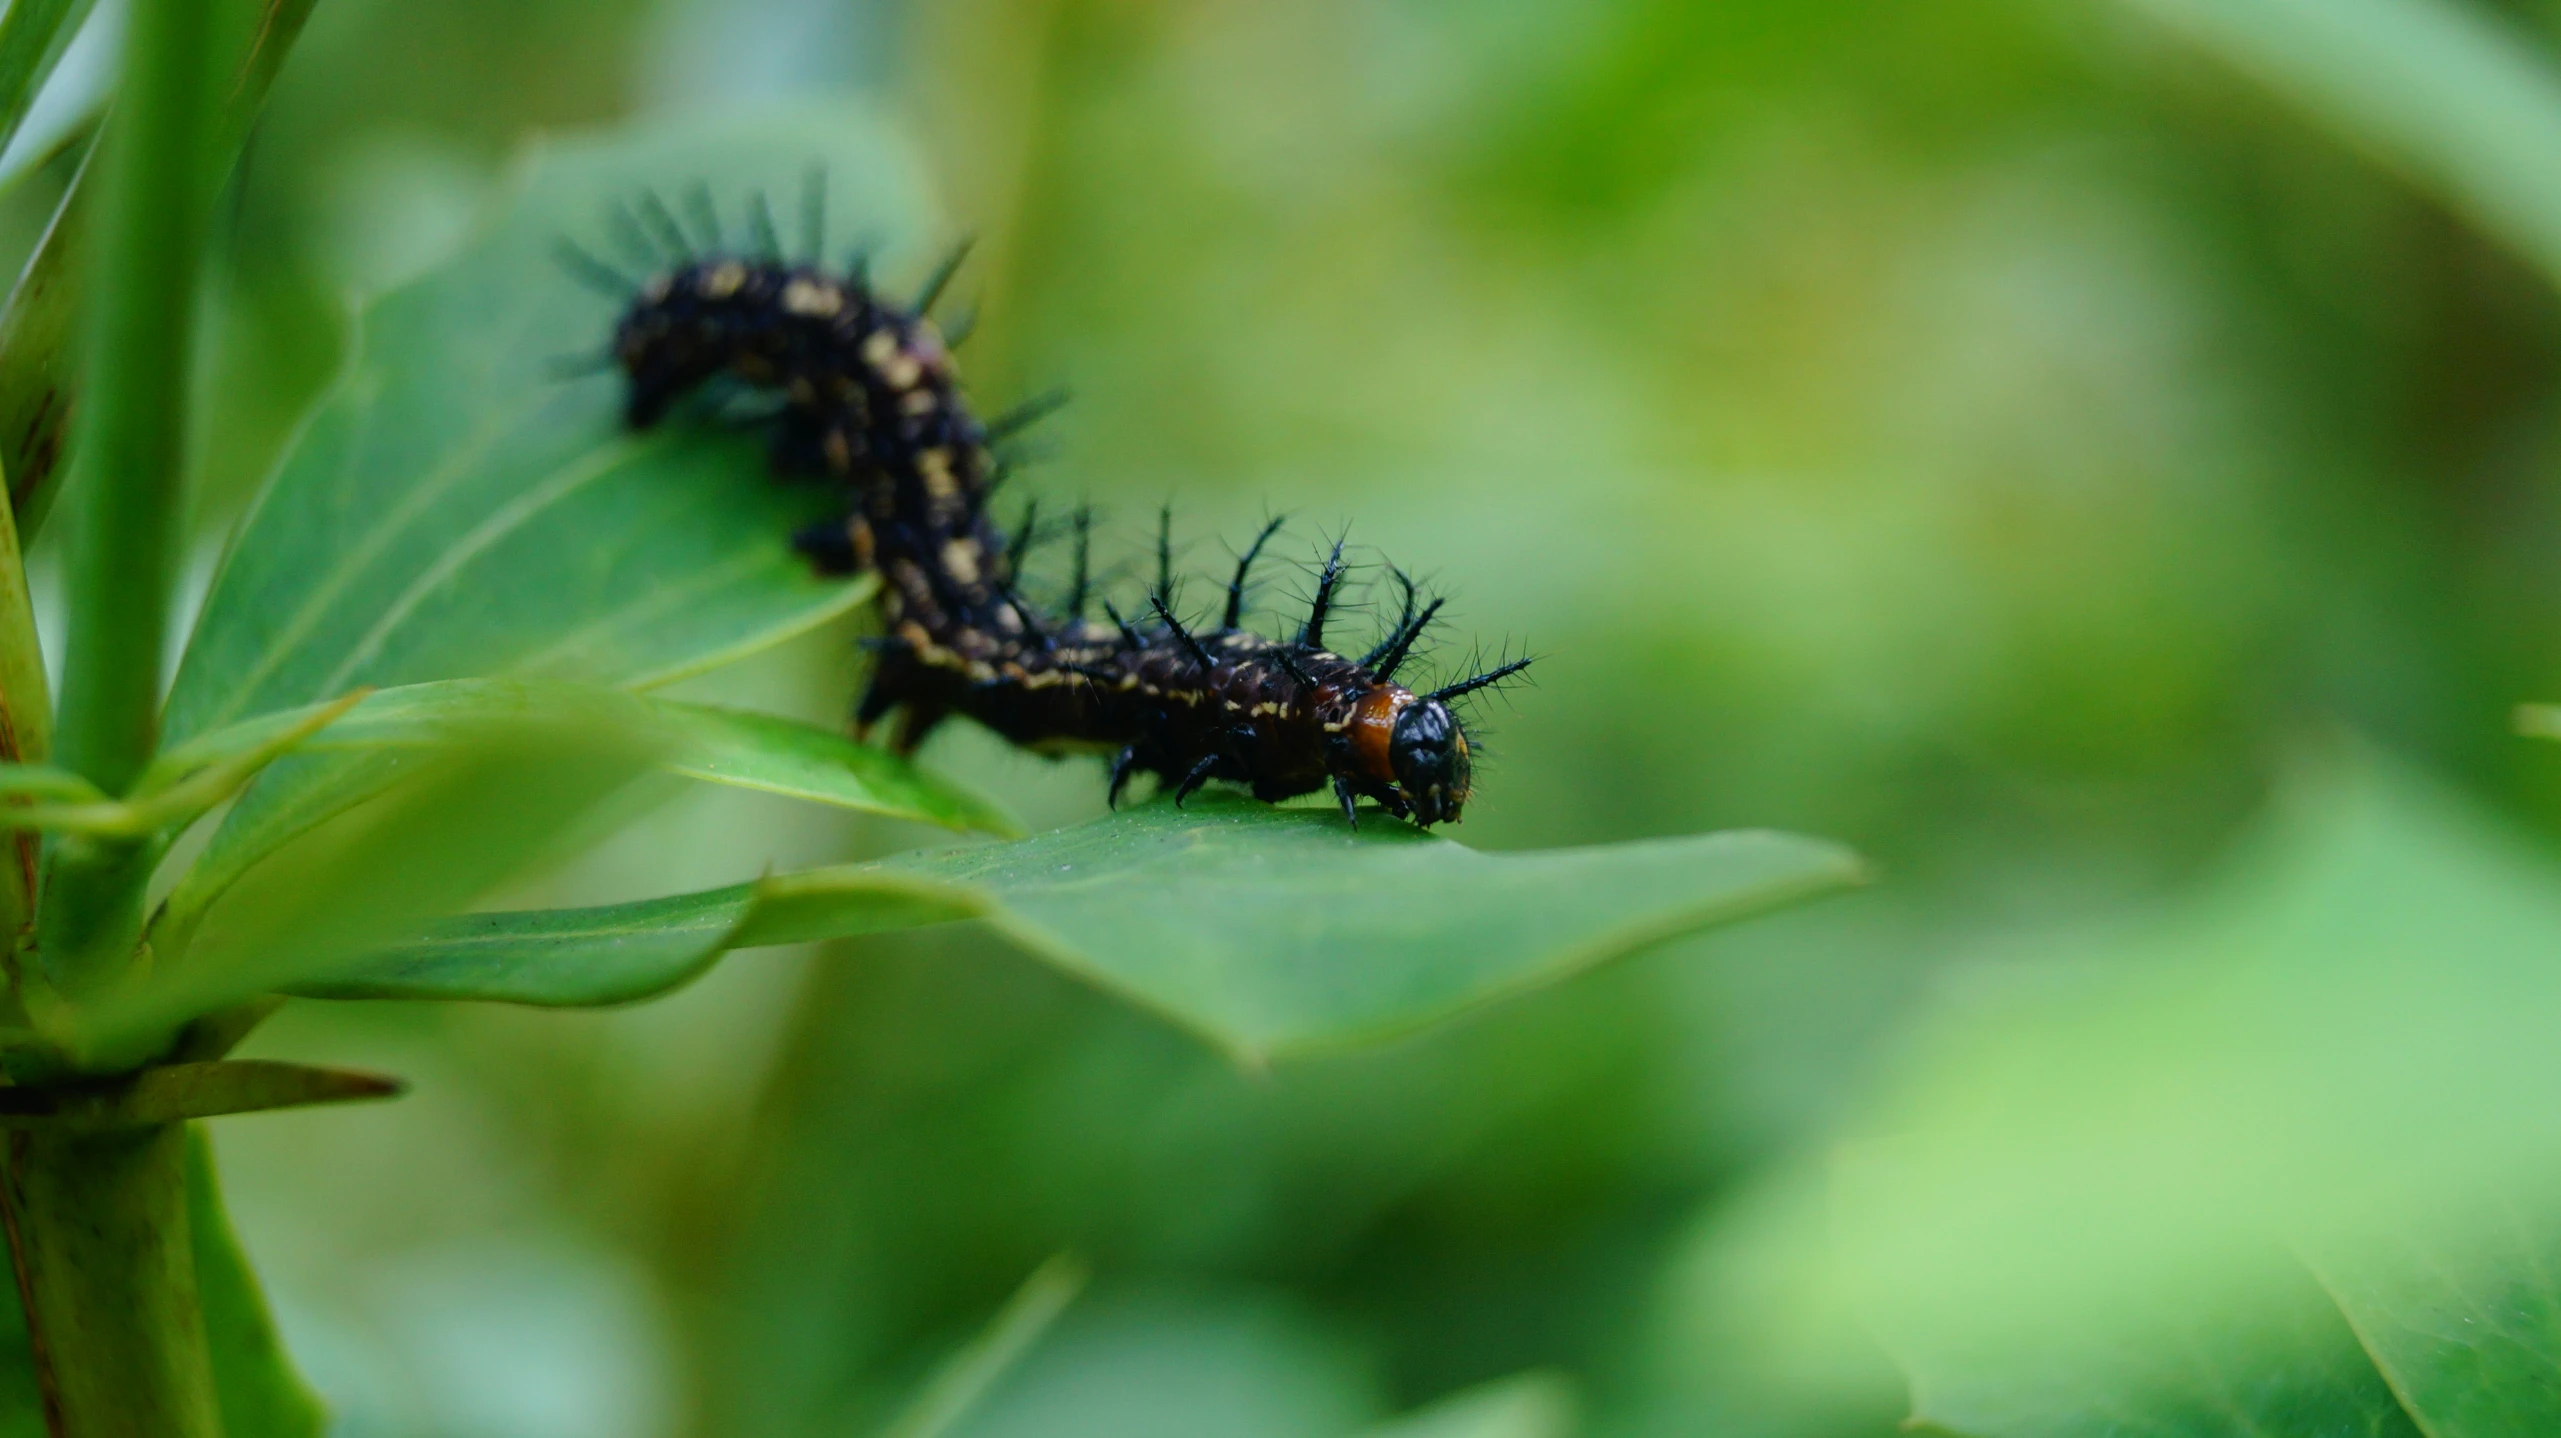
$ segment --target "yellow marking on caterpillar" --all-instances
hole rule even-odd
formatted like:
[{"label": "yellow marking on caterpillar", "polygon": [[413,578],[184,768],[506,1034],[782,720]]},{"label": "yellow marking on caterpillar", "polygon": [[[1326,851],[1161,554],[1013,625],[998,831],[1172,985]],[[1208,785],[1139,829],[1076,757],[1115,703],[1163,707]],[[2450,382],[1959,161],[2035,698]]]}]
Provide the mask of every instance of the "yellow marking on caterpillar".
[{"label": "yellow marking on caterpillar", "polygon": [[942,560],[946,571],[961,584],[976,584],[981,578],[976,542],[965,538],[955,538],[946,542],[942,550]]},{"label": "yellow marking on caterpillar", "polygon": [[859,352],[864,361],[875,369],[882,367],[899,351],[899,340],[891,330],[884,328],[874,331],[864,339]]},{"label": "yellow marking on caterpillar", "polygon": [[902,349],[873,366],[892,389],[906,390],[915,385],[922,375],[923,366]]},{"label": "yellow marking on caterpillar", "polygon": [[796,315],[822,318],[834,315],[843,308],[843,295],[833,284],[806,278],[795,278],[786,284],[781,296],[782,305],[786,312]]},{"label": "yellow marking on caterpillar", "polygon": [[714,266],[704,274],[701,288],[705,297],[714,300],[724,300],[735,294],[743,285],[746,277],[745,267],[734,261],[724,261]]},{"label": "yellow marking on caterpillar", "polygon": [[928,496],[937,504],[951,504],[959,499],[959,487],[950,467],[949,452],[940,446],[923,450],[916,458],[916,464]]},{"label": "yellow marking on caterpillar", "polygon": [[938,406],[938,398],[931,389],[919,388],[907,391],[901,401],[901,409],[910,416],[920,416],[931,414]]}]

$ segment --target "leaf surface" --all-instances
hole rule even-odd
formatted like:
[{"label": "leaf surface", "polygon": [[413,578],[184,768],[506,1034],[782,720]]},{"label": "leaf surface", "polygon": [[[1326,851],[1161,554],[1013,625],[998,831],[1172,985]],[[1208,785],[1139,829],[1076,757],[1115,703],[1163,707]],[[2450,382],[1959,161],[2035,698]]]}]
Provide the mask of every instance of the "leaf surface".
[{"label": "leaf surface", "polygon": [[1920,1041],[1839,1174],[1834,1213],[1850,1278],[1877,1333],[1910,1375],[1919,1420],[1973,1434],[2425,1432],[2432,1438],[2550,1430],[2561,1417],[2561,1295],[2551,1281],[2561,1219],[2561,1067],[2548,1022],[2561,1008],[2561,880],[2542,842],[2383,756],[2346,745],[2305,766],[2268,819],[2197,894],[2135,931],[2089,935],[2082,952],[1982,967]]},{"label": "leaf surface", "polygon": [[2508,1434],[2561,1432],[2561,1246],[2548,1209],[2508,1199],[2489,1201],[2463,1230],[2453,1235],[2414,1227],[2349,1243],[2308,1245],[2311,1265],[2395,1390],[2430,1438],[2492,1438]]},{"label": "leaf surface", "polygon": [[[581,286],[556,259],[562,241],[609,249],[612,208],[649,190],[712,177],[736,233],[751,192],[791,196],[812,167],[824,170],[841,231],[913,239],[929,211],[907,148],[865,113],[832,107],[747,119],[684,122],[547,146],[486,235],[446,267],[378,301],[363,315],[355,359],[299,437],[238,537],[209,597],[169,700],[167,734],[176,743],[243,719],[321,701],[353,688],[512,672],[615,685],[649,684],[707,668],[811,627],[861,602],[870,582],[818,578],[790,545],[790,535],[829,507],[824,490],[773,482],[754,437],[699,421],[634,435],[620,422],[621,380],[601,363],[621,302]],[[565,379],[564,360],[585,360],[589,374]]]},{"label": "leaf surface", "polygon": [[[1011,835],[1012,820],[986,801],[879,748],[860,744],[838,732],[771,715],[634,696],[620,701],[633,721],[663,730],[669,771],[697,779],[963,830]],[[459,728],[527,718],[559,703],[610,704],[613,697],[565,686],[512,679],[458,679],[403,686],[347,701],[276,711],[206,734],[162,755],[138,790],[144,798],[199,781],[198,776],[242,768],[285,747],[309,755],[360,754],[447,744]],[[54,771],[0,765],[0,794],[75,799]]]},{"label": "leaf surface", "polygon": [[273,827],[287,836],[230,883],[195,894],[182,882],[150,930],[155,962],[117,992],[46,1019],[86,1068],[101,1069],[147,1056],[188,1020],[337,969],[441,914],[452,914],[526,865],[594,832],[618,793],[664,759],[655,732],[626,722],[627,697],[605,696],[620,702],[591,710],[553,709],[464,732],[439,749],[395,753],[381,761],[384,781],[356,802],[322,816],[277,814]]},{"label": "leaf surface", "polygon": [[1730,833],[1535,853],[1483,854],[1372,815],[1355,834],[1331,811],[1269,808],[1235,796],[1201,796],[1185,811],[1164,802],[1024,841],[808,871],[705,893],[590,910],[485,914],[454,922],[295,992],[332,997],[439,997],[575,1003],[633,999],[689,976],[724,948],[818,940],[965,917],[984,917],[1029,952],[1173,1020],[1249,1061],[1395,1034],[1684,933],[1857,881],[1858,861],[1835,845],[1773,832]]},{"label": "leaf surface", "polygon": [[673,771],[699,780],[895,817],[919,820],[958,830],[1012,836],[1021,832],[1009,816],[988,801],[885,750],[854,742],[843,734],[771,715],[707,706],[651,701],[652,712],[672,729],[675,739],[668,765]]},{"label": "leaf surface", "polygon": [[2232,1310],[2186,1297],[2138,1311],[2103,1310],[2007,1331],[1987,1342],[1983,1329],[1918,1308],[1878,1307],[1879,1331],[1910,1375],[1914,1426],[1984,1438],[2256,1438],[2276,1434],[2351,1434],[2366,1438],[2422,1438],[2340,1313],[2312,1278],[2279,1255],[2263,1254],[2239,1268],[2251,1288],[2245,1307]]},{"label": "leaf surface", "polygon": [[1363,1438],[1571,1438],[1578,1429],[1574,1391],[1569,1381],[1554,1372],[1534,1371],[1486,1383],[1439,1400],[1368,1431]]}]

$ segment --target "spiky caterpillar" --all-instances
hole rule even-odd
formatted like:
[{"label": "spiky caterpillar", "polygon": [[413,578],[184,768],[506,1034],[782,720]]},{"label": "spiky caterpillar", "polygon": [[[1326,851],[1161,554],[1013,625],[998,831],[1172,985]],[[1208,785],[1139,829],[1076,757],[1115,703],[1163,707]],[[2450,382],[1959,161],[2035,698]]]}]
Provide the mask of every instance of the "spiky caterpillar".
[{"label": "spiky caterpillar", "polygon": [[1404,610],[1374,649],[1355,661],[1325,647],[1344,572],[1340,543],[1323,564],[1307,618],[1293,639],[1271,639],[1240,627],[1250,573],[1277,521],[1239,559],[1216,627],[1191,629],[1175,615],[1161,536],[1158,584],[1141,619],[1088,620],[1087,526],[1079,520],[1074,582],[1064,618],[1043,613],[1018,593],[1015,552],[988,512],[997,472],[988,431],[961,398],[949,347],[927,312],[951,268],[947,265],[919,300],[901,306],[873,289],[859,263],[843,274],[780,258],[758,203],[765,253],[698,252],[655,202],[643,206],[665,265],[635,286],[581,251],[569,255],[574,269],[630,291],[612,340],[612,358],[629,379],[627,421],[636,428],[657,424],[678,401],[718,378],[778,397],[772,457],[779,473],[828,476],[843,486],[849,512],[797,541],[819,565],[839,573],[874,567],[883,578],[877,664],[854,718],[858,734],[898,711],[891,747],[909,753],[942,719],[959,712],[1027,748],[1112,753],[1109,792],[1115,804],[1131,774],[1152,773],[1181,800],[1213,778],[1241,783],[1267,802],[1331,787],[1352,823],[1361,796],[1421,825],[1458,820],[1472,783],[1469,738],[1449,702],[1518,673],[1525,659],[1420,695],[1393,681],[1438,612],[1406,586]]}]

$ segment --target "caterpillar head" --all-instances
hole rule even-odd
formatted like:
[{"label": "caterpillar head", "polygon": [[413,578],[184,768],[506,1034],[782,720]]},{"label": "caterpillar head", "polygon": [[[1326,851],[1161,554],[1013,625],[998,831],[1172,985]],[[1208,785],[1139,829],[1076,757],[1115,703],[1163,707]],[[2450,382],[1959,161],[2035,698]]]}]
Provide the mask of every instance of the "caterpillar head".
[{"label": "caterpillar head", "polygon": [[1456,822],[1469,795],[1471,772],[1469,749],[1463,727],[1443,701],[1422,697],[1403,706],[1395,718],[1388,747],[1396,795],[1416,823],[1426,826],[1441,822]]}]

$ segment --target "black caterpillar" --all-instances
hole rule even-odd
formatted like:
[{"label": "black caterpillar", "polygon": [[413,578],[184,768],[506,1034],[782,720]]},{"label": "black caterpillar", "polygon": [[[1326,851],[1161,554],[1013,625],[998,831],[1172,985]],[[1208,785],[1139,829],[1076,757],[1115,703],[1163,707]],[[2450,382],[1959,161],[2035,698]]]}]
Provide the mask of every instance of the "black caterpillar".
[{"label": "black caterpillar", "polygon": [[[1375,647],[1355,661],[1325,647],[1346,571],[1339,541],[1319,570],[1308,614],[1295,637],[1272,640],[1240,627],[1251,570],[1280,523],[1267,526],[1236,564],[1216,626],[1190,628],[1176,614],[1167,536],[1160,528],[1157,583],[1135,623],[1103,600],[1108,624],[1088,620],[1090,511],[1077,515],[1073,577],[1061,617],[1042,612],[1019,593],[1017,566],[1032,527],[1010,542],[990,517],[989,496],[1003,477],[991,445],[1013,422],[980,423],[960,396],[949,346],[928,313],[960,257],[957,252],[911,304],[888,301],[871,284],[859,257],[843,274],[783,258],[761,196],[751,205],[752,250],[726,249],[706,193],[690,206],[704,242],[699,246],[654,197],[617,214],[627,246],[654,270],[639,282],[566,243],[564,262],[628,301],[612,336],[611,361],[628,377],[627,423],[644,429],[716,379],[774,398],[772,464],[781,475],[831,477],[843,486],[849,512],[798,537],[799,548],[831,573],[876,568],[883,578],[876,666],[854,718],[858,736],[898,710],[891,748],[909,753],[948,715],[960,712],[1024,747],[1113,753],[1108,792],[1115,805],[1132,773],[1152,773],[1181,800],[1213,778],[1241,783],[1267,802],[1331,787],[1352,823],[1360,796],[1420,825],[1457,821],[1471,791],[1471,745],[1450,703],[1524,670],[1527,658],[1418,694],[1393,681],[1440,610],[1403,577],[1403,610]],[[811,203],[806,254],[821,253],[822,206]]]}]

